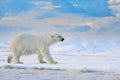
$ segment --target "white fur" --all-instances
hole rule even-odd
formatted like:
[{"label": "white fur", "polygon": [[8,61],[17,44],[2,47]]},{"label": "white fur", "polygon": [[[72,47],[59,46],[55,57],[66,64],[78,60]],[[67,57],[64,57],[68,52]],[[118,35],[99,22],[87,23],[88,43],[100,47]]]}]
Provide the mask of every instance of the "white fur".
[{"label": "white fur", "polygon": [[20,35],[14,38],[11,43],[10,46],[10,52],[12,52],[8,55],[7,60],[7,62],[10,63],[12,58],[14,59],[14,63],[22,63],[18,60],[20,60],[20,56],[25,55],[36,54],[34,53],[38,54],[38,59],[40,63],[41,63],[45,62],[43,60],[43,56],[49,64],[54,64],[56,63],[52,58],[49,52],[49,46],[56,42],[61,41],[63,40],[61,39],[65,39],[60,35],[59,34],[51,35],[47,35],[39,36],[27,34],[23,34],[21,35]]}]

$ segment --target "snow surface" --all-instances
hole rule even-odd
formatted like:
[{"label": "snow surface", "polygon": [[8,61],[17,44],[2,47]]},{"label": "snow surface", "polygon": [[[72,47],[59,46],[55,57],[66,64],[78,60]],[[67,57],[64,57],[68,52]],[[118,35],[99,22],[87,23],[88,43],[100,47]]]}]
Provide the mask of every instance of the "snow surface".
[{"label": "snow surface", "polygon": [[22,56],[21,59],[21,61],[25,64],[9,64],[5,62],[5,60],[7,56],[10,52],[9,51],[9,41],[7,42],[0,42],[0,68],[7,68],[24,69],[28,68],[33,69],[57,70],[78,70],[82,72],[116,72],[120,72],[120,41],[118,40],[114,40],[110,41],[100,40],[100,39],[93,42],[91,42],[86,39],[82,39],[78,37],[70,37],[72,38],[68,38],[63,42],[62,42],[55,44],[50,47],[50,52],[54,60],[58,62],[59,63],[55,65],[47,64],[39,64],[37,60],[37,55],[26,56]]}]

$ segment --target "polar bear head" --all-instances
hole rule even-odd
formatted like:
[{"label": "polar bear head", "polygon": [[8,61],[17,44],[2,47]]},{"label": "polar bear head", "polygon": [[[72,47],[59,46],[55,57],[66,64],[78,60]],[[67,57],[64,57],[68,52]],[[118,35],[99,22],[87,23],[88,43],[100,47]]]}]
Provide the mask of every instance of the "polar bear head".
[{"label": "polar bear head", "polygon": [[53,40],[53,41],[57,42],[62,41],[64,41],[64,38],[59,34],[55,34],[51,36]]},{"label": "polar bear head", "polygon": [[[64,38],[59,34],[55,34],[51,35],[43,35],[42,38],[40,37],[43,41],[49,45],[53,45],[52,44],[57,42],[64,41]],[[41,41],[41,40],[40,39],[40,41]]]}]

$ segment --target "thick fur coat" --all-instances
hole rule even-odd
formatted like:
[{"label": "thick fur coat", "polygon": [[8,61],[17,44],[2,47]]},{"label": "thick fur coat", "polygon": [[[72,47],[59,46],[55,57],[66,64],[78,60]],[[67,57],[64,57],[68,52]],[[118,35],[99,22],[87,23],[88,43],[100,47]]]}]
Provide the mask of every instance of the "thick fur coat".
[{"label": "thick fur coat", "polygon": [[65,40],[64,39],[61,35],[57,34],[51,35],[47,35],[39,36],[28,34],[24,34],[17,36],[11,41],[10,48],[10,53],[7,58],[8,59],[6,59],[9,64],[11,61],[13,57],[14,61],[12,62],[16,64],[21,63],[20,60],[20,56],[25,55],[38,54],[38,60],[40,63],[44,63],[43,58],[45,58],[47,62],[47,63],[52,64],[56,64],[56,63],[52,58],[49,51],[49,46],[53,44],[54,43],[61,41]]}]

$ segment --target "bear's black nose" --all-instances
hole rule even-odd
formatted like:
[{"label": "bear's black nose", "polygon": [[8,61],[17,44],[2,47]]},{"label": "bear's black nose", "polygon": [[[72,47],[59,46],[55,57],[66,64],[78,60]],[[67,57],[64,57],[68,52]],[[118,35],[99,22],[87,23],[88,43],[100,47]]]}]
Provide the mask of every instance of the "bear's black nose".
[{"label": "bear's black nose", "polygon": [[62,38],[61,41],[64,41],[64,38]]}]

